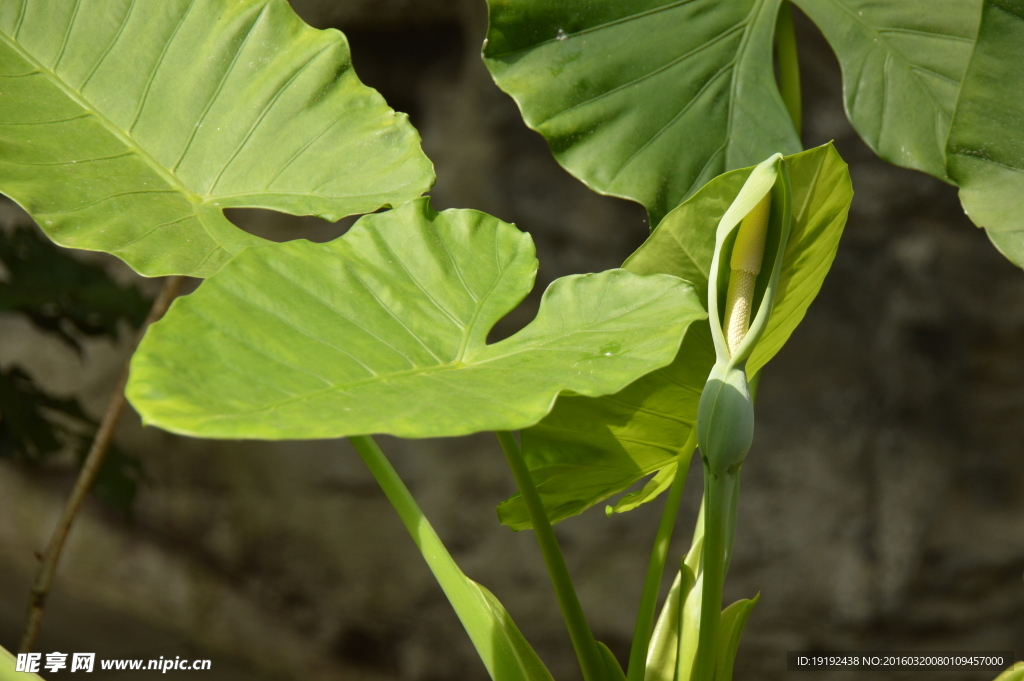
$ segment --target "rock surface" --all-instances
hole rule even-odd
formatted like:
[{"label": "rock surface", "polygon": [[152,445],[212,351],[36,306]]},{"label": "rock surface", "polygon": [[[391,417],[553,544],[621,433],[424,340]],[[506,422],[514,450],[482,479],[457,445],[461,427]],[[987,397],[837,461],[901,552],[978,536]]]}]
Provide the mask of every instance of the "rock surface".
[{"label": "rock surface", "polygon": [[[1024,650],[1024,278],[963,215],[952,186],[881,162],[857,139],[842,113],[838,66],[812,25],[800,18],[807,146],[833,139],[852,169],[856,198],[836,264],[805,321],[765,373],[759,397],[757,436],[745,469],[735,556],[725,595],[729,600],[763,592],[742,644],[736,679],[782,680],[787,650]],[[91,502],[72,533],[37,649],[99,653],[101,657],[211,657],[216,679],[481,681],[487,677],[437,586],[387,503],[348,445],[340,442],[270,443],[193,441],[144,428],[133,414],[123,422],[116,441],[142,459],[147,477],[129,524]],[[516,223],[536,238],[542,267],[538,290],[558,275],[616,267],[648,232],[640,207],[593,194],[556,165],[541,138],[524,127],[512,102],[493,86],[477,57],[485,18],[481,0],[297,1],[295,6],[313,25],[341,27],[351,39],[357,71],[397,108],[410,113],[438,170],[435,207],[474,207]],[[476,436],[457,440],[383,443],[465,572],[497,593],[558,680],[579,677],[533,537],[498,527],[493,509],[514,487],[495,440]],[[661,503],[609,519],[597,508],[557,527],[592,627],[624,659],[641,582]],[[0,461],[0,645],[15,647],[35,562],[73,480],[66,466],[33,472]],[[101,413],[127,347],[88,341],[82,360],[16,318],[1,317],[0,363],[21,362],[53,392],[82,396],[95,416]],[[242,210],[234,218],[257,233],[330,239],[345,227]],[[700,497],[695,466],[671,556],[684,551]],[[505,334],[532,317],[536,295],[505,324]],[[8,227],[28,219],[7,203],[0,216]],[[815,677],[828,681],[869,677],[833,672]],[[995,674],[964,674],[959,679],[991,679]],[[879,672],[872,679],[913,678]],[[112,261],[117,277],[132,276]]]}]

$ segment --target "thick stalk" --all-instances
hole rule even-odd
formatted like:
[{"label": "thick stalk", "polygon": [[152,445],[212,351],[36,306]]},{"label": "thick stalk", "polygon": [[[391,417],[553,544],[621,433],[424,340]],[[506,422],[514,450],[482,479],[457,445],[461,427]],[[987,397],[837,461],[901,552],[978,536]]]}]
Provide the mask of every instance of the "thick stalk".
[{"label": "thick stalk", "polygon": [[493,637],[494,620],[486,615],[491,609],[481,591],[464,574],[451,556],[404,483],[371,436],[354,436],[349,439],[392,505],[452,606],[480,655],[492,678],[500,678],[502,663],[495,650]]},{"label": "thick stalk", "polygon": [[528,510],[532,525],[554,588],[556,596],[584,677],[585,681],[603,681],[605,665],[584,614],[555,535],[520,449],[512,434],[506,431],[500,431],[496,433]]},{"label": "thick stalk", "polygon": [[802,103],[800,77],[796,39],[791,6],[789,0],[783,0],[780,7],[776,27],[776,51],[779,74],[779,84],[781,95],[799,136],[802,132]]},{"label": "thick stalk", "polygon": [[694,681],[713,681],[717,659],[718,637],[722,605],[723,587],[726,569],[726,557],[731,533],[730,523],[734,518],[732,511],[734,492],[738,479],[738,471],[715,476],[705,465],[705,524],[703,550],[703,578],[698,647],[695,669]]},{"label": "thick stalk", "polygon": [[648,566],[639,609],[636,620],[628,666],[627,681],[643,681],[650,642],[654,626],[658,598],[670,542],[687,478],[689,465],[696,443],[696,429],[694,428],[679,454],[676,472],[665,503]]},{"label": "thick stalk", "polygon": [[[49,541],[31,591],[26,624],[19,647],[20,652],[26,653],[32,650],[40,628],[46,601],[66,539],[75,518],[97,478],[108,450],[126,402],[124,392],[128,378],[131,355],[124,365],[105,412],[69,498]],[[150,324],[161,318],[175,297],[183,281],[183,277],[173,276],[165,279],[162,287],[134,341],[133,352]]]}]

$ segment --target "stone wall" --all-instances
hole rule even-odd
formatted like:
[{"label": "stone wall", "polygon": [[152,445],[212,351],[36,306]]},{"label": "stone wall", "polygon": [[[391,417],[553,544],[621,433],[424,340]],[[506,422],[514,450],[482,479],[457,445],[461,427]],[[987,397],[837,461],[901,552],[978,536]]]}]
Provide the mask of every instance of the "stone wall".
[{"label": "stone wall", "polygon": [[[807,146],[833,139],[851,167],[856,197],[837,261],[807,319],[763,375],[756,441],[746,464],[728,600],[762,593],[741,648],[736,679],[783,680],[786,649],[1024,650],[1024,278],[963,215],[952,186],[878,161],[853,133],[842,112],[838,66],[813,26],[799,16]],[[142,459],[147,477],[130,523],[91,502],[72,534],[38,646],[43,651],[95,651],[106,657],[210,657],[216,679],[475,681],[487,678],[465,635],[390,507],[348,446],[340,442],[269,443],[192,441],[142,427],[131,414],[119,430],[117,443]],[[346,30],[360,76],[412,117],[438,170],[435,207],[473,207],[516,223],[537,241],[541,267],[538,290],[558,275],[616,267],[644,238],[648,229],[639,206],[593,194],[556,165],[540,137],[525,128],[512,101],[493,86],[477,57],[485,19],[481,0],[296,1],[296,8],[315,25]],[[579,678],[532,533],[515,534],[497,524],[493,508],[515,488],[494,438],[477,436],[455,440],[384,441],[384,447],[466,572],[495,591],[560,681]],[[609,519],[597,508],[556,528],[595,633],[625,658],[644,569],[661,506],[659,502]],[[34,565],[73,480],[67,464],[31,471],[0,462],[0,644],[15,647]],[[89,341],[81,359],[16,318],[0,317],[0,363],[21,362],[55,392],[79,395],[98,416],[125,354],[125,346]],[[272,238],[330,239],[347,226],[241,210],[232,219]],[[671,555],[685,551],[699,498],[699,470],[695,465]],[[533,316],[536,294],[499,329],[506,334]],[[0,216],[7,227],[28,219],[7,203]],[[119,278],[134,276],[117,263],[101,258]],[[815,677],[831,681],[855,677],[838,673]]]}]

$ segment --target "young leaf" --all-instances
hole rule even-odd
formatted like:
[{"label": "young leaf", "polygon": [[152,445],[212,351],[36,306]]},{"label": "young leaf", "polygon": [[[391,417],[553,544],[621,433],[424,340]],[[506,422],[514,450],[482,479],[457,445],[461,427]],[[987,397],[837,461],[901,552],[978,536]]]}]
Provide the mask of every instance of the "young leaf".
[{"label": "young leaf", "polygon": [[114,253],[142,274],[208,276],[243,247],[264,242],[234,227],[221,212],[225,207],[260,207],[334,220],[417,197],[432,184],[433,171],[406,116],[391,111],[377,92],[361,84],[352,69],[347,41],[337,30],[317,31],[301,21],[285,0],[24,0],[0,4],[0,189],[26,209],[54,241],[66,246]]},{"label": "young leaf", "polygon": [[[554,681],[547,668],[516,626],[508,612],[496,596],[484,587],[471,580],[453,563],[453,569],[457,570],[452,579],[462,578],[466,584],[465,601],[456,604],[456,609],[473,621],[466,624],[467,629],[476,626],[471,634],[491,678],[497,681]],[[489,645],[482,640],[482,633],[489,633]]]},{"label": "young leaf", "polygon": [[670,362],[688,325],[706,316],[690,285],[668,274],[645,277],[621,270],[558,279],[545,293],[536,320],[512,337],[487,346],[486,334],[532,287],[537,265],[530,237],[486,214],[464,209],[435,213],[425,198],[387,212],[364,217],[344,236],[328,244],[295,242],[245,250],[191,295],[176,301],[165,318],[151,329],[135,356],[127,395],[146,421],[173,432],[206,437],[280,439],[327,438],[376,432],[408,437],[456,436],[478,431],[522,429],[541,420],[562,390],[592,396],[617,392],[635,379]]},{"label": "young leaf", "polygon": [[923,171],[946,181],[945,148],[961,82],[977,35],[982,0],[894,0],[879,2],[864,0],[792,0],[817,24],[837,55],[843,72],[843,90],[847,115],[857,132],[879,156],[891,163]]},{"label": "young leaf", "polygon": [[621,666],[609,648],[603,643],[599,641],[597,643],[598,649],[606,668],[606,677],[607,681],[626,681],[626,676]]},{"label": "young leaf", "polygon": [[483,57],[497,84],[517,101],[527,125],[544,135],[561,165],[596,191],[641,202],[649,211],[652,225],[699,187],[726,170],[757,163],[777,151],[793,154],[801,144],[774,81],[772,43],[779,0],[620,0],[613,2],[526,0],[489,0],[490,24]]},{"label": "young leaf", "polygon": [[[700,576],[701,555],[703,551],[704,509],[703,504],[697,520],[690,548],[683,560],[660,613],[649,644],[645,668],[644,681],[687,681],[696,651],[698,632],[696,628],[700,614],[702,580]],[[680,666],[685,672],[677,674]]]},{"label": "young leaf", "polygon": [[[523,452],[553,523],[560,521],[629,488],[642,478],[676,462],[695,422],[700,395],[716,358],[707,321],[691,325],[673,364],[643,377],[615,395],[594,399],[571,396],[562,397],[548,416],[522,434]],[[783,346],[817,294],[834,257],[853,195],[848,169],[831,144],[785,158],[792,186],[793,224],[783,262],[773,313],[746,366],[751,376],[760,370]],[[686,278],[705,301],[717,225],[753,169],[747,168],[718,177],[669,214],[636,253],[623,264],[625,269],[641,274],[668,273]],[[499,506],[501,521],[514,529],[529,528],[529,519],[518,495]]]},{"label": "young leaf", "polygon": [[976,224],[986,229],[991,240],[1004,255],[1020,267],[1024,267],[1024,128],[1021,124],[1021,92],[1024,87],[1024,0],[986,0],[976,47],[964,80],[949,141],[948,168],[950,176],[960,187],[960,199],[967,213]]},{"label": "young leaf", "polygon": [[724,609],[720,619],[718,640],[720,645],[716,668],[715,681],[732,681],[734,663],[744,628],[754,607],[758,602],[760,594],[751,599],[744,599],[733,603]]}]

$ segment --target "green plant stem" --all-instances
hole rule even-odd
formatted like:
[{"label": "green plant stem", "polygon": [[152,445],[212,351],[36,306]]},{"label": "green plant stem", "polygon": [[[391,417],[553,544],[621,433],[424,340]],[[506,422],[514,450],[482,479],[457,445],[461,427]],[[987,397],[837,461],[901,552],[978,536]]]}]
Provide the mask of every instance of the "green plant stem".
[{"label": "green plant stem", "polygon": [[482,615],[492,609],[477,586],[466,577],[449,553],[406,486],[371,436],[354,436],[349,439],[394,508],[448,599],[493,678],[500,678],[502,666],[511,664],[497,659],[492,638],[494,622]]},{"label": "green plant stem", "polygon": [[670,542],[687,478],[689,465],[696,444],[696,429],[694,428],[679,454],[676,472],[665,503],[648,566],[639,609],[636,620],[628,666],[627,681],[643,681],[645,672],[647,655],[654,626],[658,599]]},{"label": "green plant stem", "polygon": [[778,14],[776,28],[776,50],[779,73],[779,85],[782,98],[794,124],[798,135],[802,134],[802,104],[800,76],[797,47],[791,4],[788,0],[783,0]]},{"label": "green plant stem", "polygon": [[578,658],[585,681],[602,681],[605,676],[603,659],[585,617],[562,554],[542,502],[514,436],[509,431],[497,431],[497,436],[526,505],[537,540],[540,547],[575,651]]},{"label": "green plant stem", "polygon": [[736,519],[732,511],[734,503],[734,494],[738,480],[738,471],[714,475],[705,465],[705,522],[703,552],[703,579],[697,656],[695,663],[694,681],[713,681],[717,659],[718,639],[727,556],[732,530],[730,526]]}]

